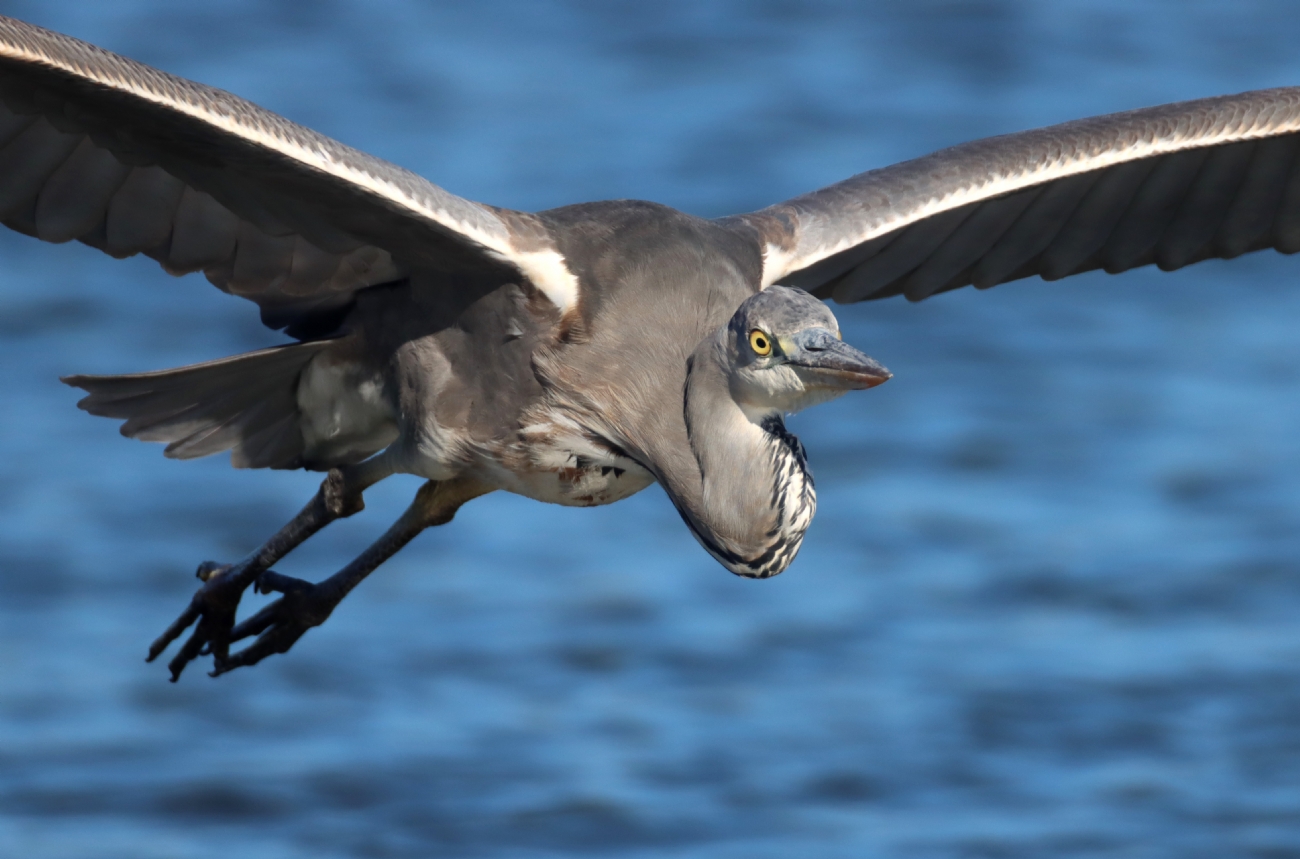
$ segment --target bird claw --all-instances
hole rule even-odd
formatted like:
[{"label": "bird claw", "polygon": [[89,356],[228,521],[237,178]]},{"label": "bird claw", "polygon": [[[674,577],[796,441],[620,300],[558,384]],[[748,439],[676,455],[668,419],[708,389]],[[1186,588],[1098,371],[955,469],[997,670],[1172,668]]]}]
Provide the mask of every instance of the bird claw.
[{"label": "bird claw", "polygon": [[323,624],[343,597],[326,586],[314,584],[266,570],[258,579],[254,587],[260,593],[281,593],[281,597],[231,629],[228,641],[232,642],[254,636],[258,637],[251,645],[233,654],[214,654],[214,668],[210,675],[215,677],[240,667],[253,665],[270,655],[287,652],[308,629]]},{"label": "bird claw", "polygon": [[199,565],[195,575],[204,583],[194,595],[188,607],[150,646],[147,661],[152,662],[190,626],[197,621],[194,631],[168,665],[173,683],[177,681],[187,664],[198,656],[212,654],[217,661],[223,659],[228,652],[239,602],[248,583],[244,581],[242,564],[230,565],[207,561]]}]

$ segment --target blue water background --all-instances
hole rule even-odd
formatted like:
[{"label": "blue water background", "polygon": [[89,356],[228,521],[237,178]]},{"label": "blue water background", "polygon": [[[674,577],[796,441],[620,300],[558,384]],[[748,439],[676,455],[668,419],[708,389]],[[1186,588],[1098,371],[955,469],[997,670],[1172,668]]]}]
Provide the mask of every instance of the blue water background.
[{"label": "blue water background", "polygon": [[[58,374],[164,368],[276,343],[250,306],[193,277],[169,279],[148,260],[113,261],[79,245],[52,247],[6,233],[0,248],[0,856],[111,859],[347,857],[1300,857],[1300,261],[1269,253],[1169,274],[1103,275],[837,308],[847,338],[891,367],[894,381],[794,418],[818,476],[820,510],[796,565],[772,582],[734,579],[701,552],[657,487],[611,508],[573,511],[498,494],[476,501],[386,565],[288,655],[214,681],[193,668],[177,686],[142,655],[190,596],[197,561],[240,557],[291,515],[315,491],[315,475],[232,471],[223,457],[180,464],[77,411]],[[1178,99],[1300,82],[1300,16],[1291,2],[670,2],[362,3],[8,0],[0,10],[242,95],[475,199],[528,210],[609,197],[648,197],[706,216],[754,209],[858,172],[971,138]],[[357,552],[398,514],[419,482],[399,477],[371,491],[365,514],[329,528],[279,569],[319,579]]]}]

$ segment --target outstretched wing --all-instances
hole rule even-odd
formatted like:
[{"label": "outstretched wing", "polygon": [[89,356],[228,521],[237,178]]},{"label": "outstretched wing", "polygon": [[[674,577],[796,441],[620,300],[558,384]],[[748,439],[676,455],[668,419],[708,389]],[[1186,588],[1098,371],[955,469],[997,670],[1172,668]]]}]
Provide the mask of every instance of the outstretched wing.
[{"label": "outstretched wing", "polygon": [[536,217],[466,201],[399,167],[357,151],[223,91],[174,77],[66,36],[0,16],[0,223],[50,242],[78,240],[118,257],[144,252],[173,274],[202,270],[217,287],[258,302],[268,323],[280,328],[303,315],[345,305],[356,290],[420,271],[452,273],[498,269],[528,278],[563,311],[575,302],[577,285]]},{"label": "outstretched wing", "polygon": [[1037,274],[1048,281],[1101,267],[1111,274],[1153,263],[1168,271],[1211,257],[1228,258],[1270,246],[1288,254],[1300,250],[1300,88],[1285,88],[1186,102],[1092,118],[968,143],[852,178],[754,213],[722,219],[725,223],[758,239],[764,246],[764,284],[792,284],[843,303],[903,294],[912,301],[971,284],[981,288]]}]

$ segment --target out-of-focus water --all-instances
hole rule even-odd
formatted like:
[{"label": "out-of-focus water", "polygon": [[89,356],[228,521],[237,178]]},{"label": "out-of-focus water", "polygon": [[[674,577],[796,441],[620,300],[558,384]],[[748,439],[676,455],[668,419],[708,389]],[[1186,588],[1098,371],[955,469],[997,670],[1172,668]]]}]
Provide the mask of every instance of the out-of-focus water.
[{"label": "out-of-focus water", "polygon": [[[838,309],[848,339],[888,364],[895,381],[795,418],[817,473],[821,509],[797,564],[775,581],[733,579],[698,548],[657,488],[604,510],[568,510],[501,495],[478,500],[390,562],[289,655],[214,681],[194,669],[175,687],[143,652],[189,597],[198,560],[239,557],[286,520],[315,489],[315,475],[231,471],[223,458],[177,464],[78,411],[58,374],[157,369],[276,343],[249,305],[142,262],[0,235],[0,751],[0,855],[19,857],[718,857],[1300,857],[1300,337],[1300,261],[1268,254],[1166,275],[1150,271],[955,293],[915,307],[898,300]],[[238,93],[476,199],[529,210],[607,196],[653,198],[706,216],[751,209],[855,173],[965,139],[1158,102],[1300,82],[1300,21],[1291,2],[733,2],[301,3],[21,0],[0,9]],[[327,575],[385,528],[419,484],[397,478],[371,491],[367,513],[330,528],[279,568],[308,578]]]}]

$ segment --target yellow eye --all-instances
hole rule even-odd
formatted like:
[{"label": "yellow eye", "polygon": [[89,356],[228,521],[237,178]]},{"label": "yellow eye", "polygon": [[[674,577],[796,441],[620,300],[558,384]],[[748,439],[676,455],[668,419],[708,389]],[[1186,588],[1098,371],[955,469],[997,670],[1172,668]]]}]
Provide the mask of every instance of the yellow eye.
[{"label": "yellow eye", "polygon": [[771,353],[772,347],[770,339],[763,331],[756,329],[750,332],[749,339],[750,346],[757,355],[762,356],[766,356]]}]

